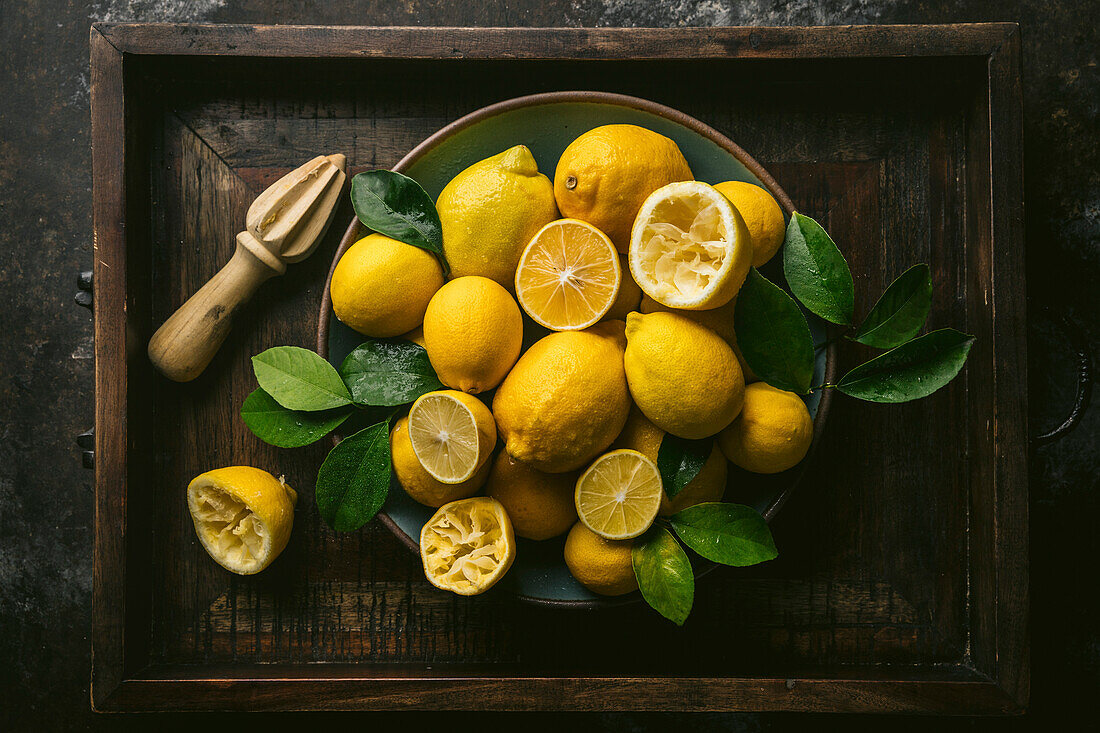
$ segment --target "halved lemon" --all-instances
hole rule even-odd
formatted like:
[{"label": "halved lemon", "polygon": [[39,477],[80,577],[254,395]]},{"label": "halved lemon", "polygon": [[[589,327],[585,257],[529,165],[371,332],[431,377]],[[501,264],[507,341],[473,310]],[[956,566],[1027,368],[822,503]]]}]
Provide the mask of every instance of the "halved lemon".
[{"label": "halved lemon", "polygon": [[576,506],[580,520],[591,530],[602,537],[614,540],[629,539],[641,535],[652,525],[660,507],[663,491],[662,481],[656,464],[641,452],[628,449],[618,449],[605,454],[596,459],[577,481],[575,496]]},{"label": "halved lemon", "polygon": [[515,538],[511,522],[503,506],[497,500],[487,497],[475,497],[451,502],[441,507],[422,528],[420,539],[420,552],[426,577],[436,587],[466,596],[477,595],[489,589],[507,572],[513,562],[515,553]]},{"label": "halved lemon", "polygon": [[751,239],[744,221],[733,205],[712,186],[698,181],[686,181],[666,185],[650,195],[643,204],[634,222],[629,249],[629,266],[635,281],[650,298],[668,307],[692,310],[706,310],[724,306],[735,296],[744,281],[752,262],[753,254]]},{"label": "halved lemon", "polygon": [[525,312],[537,323],[549,329],[559,331],[584,329],[598,322],[613,305],[619,290],[622,274],[617,251],[609,238],[593,225],[575,219],[559,219],[546,225],[535,234],[522,253],[515,277],[517,300]]},{"label": "halved lemon", "polygon": [[282,480],[265,471],[247,466],[235,466],[205,472],[192,480],[187,489],[187,503],[199,541],[210,556],[227,570],[242,575],[255,574],[267,567],[284,549],[289,539],[293,524],[293,513],[297,498],[296,492]]},{"label": "halved lemon", "polygon": [[497,433],[494,419],[488,407],[474,396],[455,390],[445,390],[424,394],[413,404],[408,417],[408,431],[414,453],[422,466],[434,479],[447,484],[456,484],[468,480],[488,459],[496,443]]}]

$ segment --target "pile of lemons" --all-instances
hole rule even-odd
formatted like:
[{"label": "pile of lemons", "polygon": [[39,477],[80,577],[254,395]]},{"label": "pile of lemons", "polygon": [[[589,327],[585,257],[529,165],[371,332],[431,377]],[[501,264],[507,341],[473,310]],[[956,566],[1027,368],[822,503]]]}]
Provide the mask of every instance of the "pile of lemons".
[{"label": "pile of lemons", "polygon": [[[430,252],[375,233],[350,246],[334,270],[330,288],[335,315],[366,337],[403,337],[422,345],[446,389],[421,396],[391,429],[391,455],[395,474],[410,497],[438,510],[421,531],[420,546],[426,576],[434,585],[466,596],[483,592],[507,572],[515,556],[515,536],[541,541],[566,534],[565,561],[576,579],[596,593],[616,595],[636,589],[630,546],[656,519],[695,504],[722,499],[727,483],[727,459],[750,471],[775,474],[801,461],[812,439],[812,421],[801,398],[756,381],[742,360],[733,329],[735,298],[751,266],[765,264],[782,245],[785,227],[781,208],[763,188],[735,180],[713,186],[697,181],[674,141],[640,126],[607,124],[582,134],[561,154],[552,183],[523,144],[474,164],[450,181],[437,200],[450,279]],[[713,448],[698,475],[670,501],[655,462],[665,433],[689,439],[714,438]]]}]

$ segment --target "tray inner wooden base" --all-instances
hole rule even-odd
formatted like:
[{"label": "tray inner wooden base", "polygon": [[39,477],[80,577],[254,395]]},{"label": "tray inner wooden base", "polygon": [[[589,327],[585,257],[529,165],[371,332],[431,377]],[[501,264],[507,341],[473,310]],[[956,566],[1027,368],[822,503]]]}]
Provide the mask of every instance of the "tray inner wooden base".
[{"label": "tray inner wooden base", "polygon": [[[506,675],[675,675],[756,676],[800,672],[835,677],[878,670],[916,679],[946,668],[971,679],[985,679],[988,650],[974,633],[972,569],[971,539],[993,520],[971,509],[975,483],[968,457],[988,453],[990,437],[974,415],[966,378],[924,401],[886,408],[838,397],[807,479],[773,524],[781,558],[760,568],[717,571],[699,583],[692,619],[678,630],[641,605],[584,614],[529,607],[498,593],[470,600],[442,594],[424,581],[417,558],[378,524],[341,536],[322,526],[313,503],[312,482],[327,445],[293,451],[273,449],[252,436],[237,415],[242,399],[255,387],[248,357],[275,344],[311,346],[324,277],[350,209],[345,201],[326,240],[311,258],[265,286],[242,312],[228,341],[202,378],[181,386],[156,377],[135,357],[131,397],[128,588],[147,605],[128,628],[128,656],[168,670],[188,665],[249,669],[256,663],[355,665],[373,675],[459,662]],[[135,145],[148,158],[149,226],[131,232],[132,270],[146,262],[148,276],[133,274],[132,322],[139,343],[228,259],[249,202],[269,183],[315,153],[345,152],[351,171],[390,166],[427,135],[461,115],[490,102],[537,91],[589,88],[639,95],[679,108],[726,133],[770,170],[801,210],[821,220],[844,251],[855,275],[859,318],[892,279],[916,262],[930,263],[936,290],[930,323],[988,335],[992,316],[966,271],[989,266],[974,230],[982,159],[969,142],[983,123],[984,58],[973,60],[876,60],[872,66],[841,61],[694,61],[636,62],[173,59],[144,61],[142,82],[154,89],[136,115],[145,131]],[[301,495],[292,542],[275,565],[258,577],[233,577],[209,560],[195,539],[183,499],[187,481],[207,468],[242,462],[284,474]],[[990,350],[978,344],[969,367],[979,380],[990,374]],[[839,351],[842,371],[873,353],[846,342]]]}]

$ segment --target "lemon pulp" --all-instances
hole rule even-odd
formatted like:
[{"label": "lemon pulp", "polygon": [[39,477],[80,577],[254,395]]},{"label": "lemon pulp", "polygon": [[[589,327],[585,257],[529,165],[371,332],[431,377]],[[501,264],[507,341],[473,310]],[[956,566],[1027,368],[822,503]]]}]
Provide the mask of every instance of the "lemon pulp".
[{"label": "lemon pulp", "polygon": [[523,252],[516,273],[515,282],[517,297],[525,312],[538,323],[553,330],[574,330],[586,328],[601,319],[614,304],[620,286],[621,272],[617,251],[609,238],[591,224],[573,219],[562,219],[550,223],[537,232]]},{"label": "lemon pulp", "polygon": [[710,185],[696,181],[668,184],[647,197],[634,223],[629,251],[631,272],[641,289],[655,301],[671,308],[704,309],[717,308],[729,302],[743,283],[752,259],[751,243],[744,223],[730,202]]},{"label": "lemon pulp", "polygon": [[449,503],[440,508],[422,528],[420,539],[420,551],[426,577],[434,586],[462,595],[475,595],[485,591],[499,580],[508,570],[514,558],[514,533],[508,516],[500,502],[487,497],[475,497]]},{"label": "lemon pulp", "polygon": [[454,390],[431,392],[420,397],[409,411],[408,431],[414,454],[427,472],[435,479],[446,484],[456,484],[468,480],[487,459],[496,441],[496,430],[490,410],[474,397]]},{"label": "lemon pulp", "polygon": [[297,497],[293,489],[266,471],[245,466],[236,466],[206,472],[193,480],[187,488],[187,502],[197,536],[204,548],[215,561],[232,572],[244,575],[257,573],[267,567],[281,552],[288,542],[293,523],[293,512]]},{"label": "lemon pulp", "polygon": [[654,462],[637,450],[621,449],[609,452],[598,458],[578,479],[575,496],[578,515],[584,525],[605,539],[627,539],[639,536],[651,526],[660,507],[663,490],[660,474]]}]

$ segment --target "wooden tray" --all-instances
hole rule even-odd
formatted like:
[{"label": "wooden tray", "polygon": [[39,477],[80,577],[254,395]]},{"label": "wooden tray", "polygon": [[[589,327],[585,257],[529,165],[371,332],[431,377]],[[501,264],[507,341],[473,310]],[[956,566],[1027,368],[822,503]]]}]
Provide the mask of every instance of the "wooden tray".
[{"label": "wooden tray", "polygon": [[[309,709],[831,710],[990,714],[1022,711],[1028,698],[1026,362],[1018,28],[1013,24],[924,27],[653,29],[503,29],[98,25],[91,31],[95,249],[96,399],[96,502],[92,698],[96,710]],[[337,226],[311,258],[267,285],[240,314],[230,340],[201,379],[181,386],[156,377],[143,352],[152,330],[227,259],[254,193],[314,153],[344,152],[353,170],[390,166],[426,135],[485,103],[529,93],[575,87],[643,96],[682,110],[727,134],[772,172],[800,209],[824,221],[852,264],[861,316],[890,280],[916,261],[931,264],[936,289],[929,327],[954,326],[978,335],[965,374],[930,399],[899,406],[873,406],[838,397],[807,479],[773,524],[781,559],[750,570],[722,569],[701,580],[691,620],[678,630],[640,604],[590,613],[534,608],[499,594],[464,600],[431,589],[412,554],[379,524],[337,536],[319,522],[311,491],[326,444],[288,452],[262,444],[239,421],[238,406],[254,385],[248,357],[274,344],[312,345],[325,273],[340,236]],[[249,463],[284,473],[301,496],[292,543],[274,566],[255,578],[232,577],[210,561],[197,543],[183,500],[187,481],[207,467]],[[847,343],[839,349],[842,369],[867,355]]]}]

